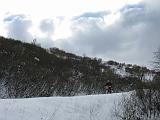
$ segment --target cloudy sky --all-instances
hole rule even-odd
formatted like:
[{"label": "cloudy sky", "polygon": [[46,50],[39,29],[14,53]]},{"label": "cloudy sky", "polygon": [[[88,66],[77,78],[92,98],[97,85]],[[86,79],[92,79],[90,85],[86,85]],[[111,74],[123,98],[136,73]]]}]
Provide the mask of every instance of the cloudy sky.
[{"label": "cloudy sky", "polygon": [[57,47],[64,50],[80,55],[86,55],[92,57],[96,57],[101,58],[104,60],[114,60],[120,62],[135,64],[146,66],[150,66],[153,57],[153,53],[157,50],[160,45],[160,0],[0,0],[0,36],[10,37],[30,43],[35,37],[37,41],[41,46],[46,48],[53,47]]}]

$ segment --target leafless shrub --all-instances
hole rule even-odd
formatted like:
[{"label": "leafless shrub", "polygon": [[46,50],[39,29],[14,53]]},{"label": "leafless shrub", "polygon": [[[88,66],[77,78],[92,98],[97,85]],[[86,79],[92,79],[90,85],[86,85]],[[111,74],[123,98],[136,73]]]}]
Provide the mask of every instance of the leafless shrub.
[{"label": "leafless shrub", "polygon": [[159,106],[160,101],[158,97],[159,96],[159,92],[156,90],[148,89],[142,90],[143,89],[135,91],[133,93],[126,97],[122,97],[124,98],[116,105],[115,106],[114,112],[115,116],[121,120],[159,120],[160,115]]}]

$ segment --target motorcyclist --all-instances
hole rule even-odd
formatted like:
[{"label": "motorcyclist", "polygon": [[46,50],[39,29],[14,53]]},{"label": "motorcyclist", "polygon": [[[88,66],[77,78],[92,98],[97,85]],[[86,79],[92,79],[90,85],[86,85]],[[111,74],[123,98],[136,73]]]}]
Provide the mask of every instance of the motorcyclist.
[{"label": "motorcyclist", "polygon": [[106,93],[109,94],[107,93],[112,93],[112,83],[110,81],[106,81],[108,82],[105,84]]}]

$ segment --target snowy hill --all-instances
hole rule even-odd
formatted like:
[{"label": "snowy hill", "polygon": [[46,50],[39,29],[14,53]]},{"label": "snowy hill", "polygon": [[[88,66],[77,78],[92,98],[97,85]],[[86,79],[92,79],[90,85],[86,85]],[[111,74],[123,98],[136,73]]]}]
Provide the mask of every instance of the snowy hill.
[{"label": "snowy hill", "polygon": [[120,100],[123,95],[123,94],[127,94],[129,93],[113,93],[115,94],[110,94],[104,95],[106,94],[97,95],[69,97],[45,97],[37,98],[17,99],[0,99],[0,120],[116,120],[113,116],[113,112],[114,104]]},{"label": "snowy hill", "polygon": [[111,69],[112,71],[113,69],[113,72],[123,78],[128,77],[142,77],[142,80],[147,81],[152,81],[154,78],[156,74],[155,71],[151,70],[148,69],[148,68],[140,66],[134,65],[129,64],[119,63],[112,61],[112,62],[114,63],[110,63],[111,61],[107,61],[109,62],[104,64]]},{"label": "snowy hill", "polygon": [[104,61],[99,58],[92,58],[85,56],[78,56],[72,53],[66,52],[57,48],[44,49],[39,46],[35,44],[30,44],[15,40],[2,37],[0,37],[0,94],[0,98],[27,98],[38,97],[61,96],[67,96],[86,95],[101,94],[105,93],[104,85],[109,79],[113,84],[114,88],[114,92],[125,92],[135,90],[138,85],[141,81],[145,81],[149,82],[155,78],[158,73],[154,71],[149,70],[148,68],[130,64],[120,63],[113,61]]}]

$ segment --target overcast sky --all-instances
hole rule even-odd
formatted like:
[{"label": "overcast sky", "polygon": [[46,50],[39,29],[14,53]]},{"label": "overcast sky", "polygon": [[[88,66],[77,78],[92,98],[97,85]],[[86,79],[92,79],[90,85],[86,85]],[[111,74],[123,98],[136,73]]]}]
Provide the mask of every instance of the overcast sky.
[{"label": "overcast sky", "polygon": [[53,47],[57,47],[66,51],[74,53],[78,55],[84,55],[84,54],[88,56],[102,58],[102,60],[114,60],[118,62],[128,63],[141,65],[146,66],[150,66],[153,57],[153,53],[157,50],[160,45],[160,0],[0,0],[0,36],[10,37],[30,43],[35,37],[37,41],[41,46],[46,48]]}]

